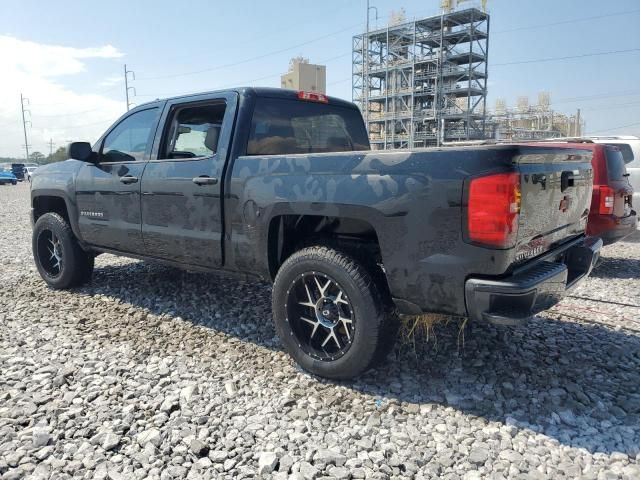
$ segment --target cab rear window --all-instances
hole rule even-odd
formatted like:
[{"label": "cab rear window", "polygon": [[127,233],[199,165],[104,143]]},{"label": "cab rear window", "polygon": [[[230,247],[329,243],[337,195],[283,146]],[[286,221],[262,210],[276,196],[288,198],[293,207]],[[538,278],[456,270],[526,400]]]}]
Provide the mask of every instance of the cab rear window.
[{"label": "cab rear window", "polygon": [[277,98],[257,98],[247,148],[247,155],[268,155],[336,152],[366,150],[370,148],[367,135],[361,115],[357,109],[327,104]]},{"label": "cab rear window", "polygon": [[607,173],[609,181],[624,180],[626,172],[625,163],[622,152],[616,148],[609,147],[605,150],[607,169]]}]

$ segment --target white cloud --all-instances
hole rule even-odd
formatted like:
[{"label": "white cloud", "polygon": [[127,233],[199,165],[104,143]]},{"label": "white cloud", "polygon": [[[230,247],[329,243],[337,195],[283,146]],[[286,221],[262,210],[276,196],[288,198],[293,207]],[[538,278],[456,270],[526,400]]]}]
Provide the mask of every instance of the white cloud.
[{"label": "white cloud", "polygon": [[[59,147],[71,139],[95,140],[109,124],[125,111],[125,102],[111,99],[100,93],[100,88],[90,94],[75,92],[63,84],[64,79],[87,71],[86,61],[93,59],[115,60],[121,58],[124,54],[111,45],[87,48],[78,48],[43,44],[0,35],[0,51],[2,55],[3,70],[0,83],[0,156],[23,156],[23,137],[20,108],[20,93],[29,99],[32,125],[28,130],[30,149],[48,153],[46,144],[51,137]],[[109,86],[116,85],[115,76],[102,80],[111,82]],[[114,71],[120,67],[114,63]]]},{"label": "white cloud", "polygon": [[115,75],[107,77],[98,83],[99,88],[100,87],[111,87],[119,84],[123,82],[123,76],[121,75]]}]

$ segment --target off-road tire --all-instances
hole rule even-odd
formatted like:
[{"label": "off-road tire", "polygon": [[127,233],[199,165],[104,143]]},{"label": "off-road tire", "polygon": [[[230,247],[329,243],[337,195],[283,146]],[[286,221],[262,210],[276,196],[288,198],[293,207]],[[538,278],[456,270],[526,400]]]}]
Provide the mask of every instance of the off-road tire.
[{"label": "off-road tire", "polygon": [[[78,243],[70,226],[62,216],[56,213],[46,213],[39,217],[35,224],[32,236],[32,249],[35,263],[42,278],[49,286],[55,289],[65,289],[81,285],[90,281],[94,266],[94,257],[83,250]],[[46,232],[54,233],[59,241],[63,261],[59,273],[55,275],[48,272],[39,253],[38,238]]]},{"label": "off-road tire", "polygon": [[[386,355],[394,341],[387,336],[396,334],[397,328],[388,324],[397,320],[385,303],[377,285],[367,270],[351,256],[337,249],[320,245],[301,249],[287,258],[279,270],[273,286],[272,307],[275,329],[286,350],[301,367],[314,374],[331,379],[349,379],[357,376],[380,362]],[[301,276],[313,272],[327,276],[335,281],[344,292],[354,315],[354,327],[352,340],[346,353],[334,360],[320,360],[307,353],[300,343],[288,318],[287,303],[290,291]]]}]

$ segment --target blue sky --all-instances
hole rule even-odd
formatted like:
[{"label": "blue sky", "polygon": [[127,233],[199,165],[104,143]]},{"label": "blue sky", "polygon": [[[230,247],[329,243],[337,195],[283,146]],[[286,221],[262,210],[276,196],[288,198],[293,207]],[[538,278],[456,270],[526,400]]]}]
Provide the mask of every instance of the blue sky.
[{"label": "blue sky", "polygon": [[[46,3],[26,0],[17,3],[0,0],[1,35],[0,50],[4,61],[9,53],[9,75],[3,75],[0,99],[0,125],[7,134],[0,141],[0,155],[20,155],[22,143],[18,96],[21,90],[31,101],[30,141],[35,149],[47,152],[46,142],[51,137],[58,146],[71,139],[94,139],[125,109],[122,73],[124,62],[135,72],[136,103],[175,94],[239,85],[279,86],[279,75],[286,71],[291,56],[302,55],[327,66],[328,94],[351,99],[351,37],[363,29],[366,1],[231,1],[116,1],[102,2],[70,1]],[[551,91],[552,108],[569,114],[582,107],[588,132],[640,134],[640,51],[518,65],[498,65],[504,63],[640,48],[640,2],[636,0],[488,0],[491,18],[489,106],[500,96],[513,106],[520,95],[528,95],[533,103],[539,91]],[[391,10],[403,6],[409,18],[438,14],[439,0],[370,0],[380,13],[379,27],[385,25]]]}]

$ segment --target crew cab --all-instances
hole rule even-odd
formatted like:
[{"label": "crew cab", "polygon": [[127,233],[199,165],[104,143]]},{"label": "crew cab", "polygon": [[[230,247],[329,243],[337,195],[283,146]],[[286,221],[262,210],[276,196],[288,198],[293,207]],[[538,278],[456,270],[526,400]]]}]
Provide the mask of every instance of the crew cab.
[{"label": "crew cab", "polygon": [[34,259],[42,277],[52,288],[70,288],[90,280],[95,256],[104,252],[160,262],[192,270],[219,271],[272,282],[273,322],[285,348],[304,369],[329,378],[352,378],[386,357],[397,329],[399,316],[436,312],[501,324],[522,322],[559,301],[566,291],[589,274],[598,257],[602,241],[585,235],[593,182],[590,151],[539,145],[507,145],[404,151],[371,151],[363,119],[355,104],[316,93],[260,88],[244,88],[158,100],[132,109],[115,122],[93,146],[78,141],[69,145],[69,160],[41,167],[34,174],[31,186]]}]

